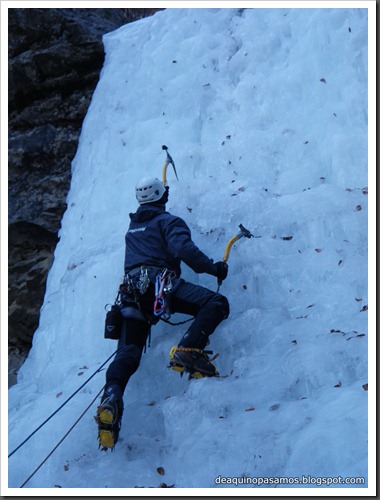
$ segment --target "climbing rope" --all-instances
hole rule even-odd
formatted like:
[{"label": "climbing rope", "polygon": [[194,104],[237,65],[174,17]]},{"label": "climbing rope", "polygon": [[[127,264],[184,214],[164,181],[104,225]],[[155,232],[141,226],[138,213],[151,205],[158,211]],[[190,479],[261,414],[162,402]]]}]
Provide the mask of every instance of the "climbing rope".
[{"label": "climbing rope", "polygon": [[96,400],[104,389],[105,385],[104,385],[96,395],[87,407],[74,423],[66,433],[56,445],[39,465],[33,472],[23,483],[19,488],[23,488],[44,464],[50,457],[59,446],[78,423],[85,414]]},{"label": "climbing rope", "polygon": [[90,377],[55,411],[41,424],[37,428],[20,444],[8,455],[8,459],[17,451],[35,434],[54,416],[81,390],[97,373],[101,371],[101,370],[108,362],[117,352],[117,350],[90,376]]},{"label": "climbing rope", "polygon": [[186,320],[178,322],[175,323],[170,321],[167,319],[161,317],[160,320],[172,326],[179,326],[194,320],[195,317],[192,317]]}]

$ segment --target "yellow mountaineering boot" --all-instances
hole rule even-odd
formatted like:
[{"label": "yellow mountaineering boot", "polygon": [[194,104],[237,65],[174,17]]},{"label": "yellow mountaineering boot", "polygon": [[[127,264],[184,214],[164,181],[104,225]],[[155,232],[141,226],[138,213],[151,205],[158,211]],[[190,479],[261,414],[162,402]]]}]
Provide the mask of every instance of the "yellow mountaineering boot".
[{"label": "yellow mountaineering boot", "polygon": [[170,355],[169,367],[174,370],[182,374],[185,372],[189,373],[189,378],[197,378],[219,376],[216,366],[210,362],[218,356],[216,355],[211,359],[207,356],[213,352],[209,351],[204,351],[200,349],[179,347],[174,346],[170,351]]},{"label": "yellow mountaineering boot", "polygon": [[100,404],[97,409],[95,420],[98,425],[98,430],[99,448],[105,450],[109,448],[113,449],[117,442],[121,425],[121,419],[123,411],[123,405],[122,401],[118,400],[115,394],[105,391]]}]

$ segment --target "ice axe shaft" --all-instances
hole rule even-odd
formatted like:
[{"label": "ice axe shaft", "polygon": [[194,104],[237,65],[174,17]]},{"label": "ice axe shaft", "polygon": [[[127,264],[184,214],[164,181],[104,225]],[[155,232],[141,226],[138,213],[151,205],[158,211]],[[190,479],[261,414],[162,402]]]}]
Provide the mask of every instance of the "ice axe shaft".
[{"label": "ice axe shaft", "polygon": [[170,154],[169,154],[167,146],[163,145],[162,148],[166,153],[166,160],[163,167],[162,176],[162,182],[165,187],[167,186],[167,181],[166,174],[168,165],[171,164],[173,167],[174,172],[177,180],[178,180],[178,178],[174,162]]},{"label": "ice axe shaft", "polygon": [[241,238],[244,237],[250,238],[253,237],[253,236],[249,230],[245,228],[241,223],[239,227],[240,230],[238,234],[231,238],[227,244],[222,261],[226,263],[229,257],[230,252],[233,245],[233,244]]}]

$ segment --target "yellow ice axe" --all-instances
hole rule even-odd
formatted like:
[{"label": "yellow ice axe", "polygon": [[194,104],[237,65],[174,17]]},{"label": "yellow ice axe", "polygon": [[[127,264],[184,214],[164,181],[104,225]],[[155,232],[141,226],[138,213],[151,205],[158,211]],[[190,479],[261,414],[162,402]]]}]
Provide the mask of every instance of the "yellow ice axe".
[{"label": "yellow ice axe", "polygon": [[162,149],[166,151],[166,160],[163,167],[162,176],[162,182],[165,187],[167,186],[166,172],[169,165],[170,163],[173,167],[173,169],[177,179],[178,181],[178,178],[174,162],[170,154],[169,154],[167,146],[163,145],[162,148]]},{"label": "yellow ice axe", "polygon": [[[240,230],[236,236],[233,236],[227,244],[222,260],[222,262],[227,263],[228,257],[230,256],[230,252],[233,244],[245,236],[247,238],[253,238],[253,234],[250,233],[243,225],[244,224],[239,224],[239,228]],[[222,284],[222,280],[218,279],[218,291],[221,284]]]},{"label": "yellow ice axe", "polygon": [[[245,228],[241,223],[239,226],[240,230],[238,234],[231,238],[227,244],[225,250],[222,260],[225,263],[227,263],[231,249],[234,243],[240,239],[240,238],[245,237],[249,238],[253,237],[249,230]],[[218,279],[218,290],[222,283],[222,281]]]},{"label": "yellow ice axe", "polygon": [[239,226],[240,230],[238,234],[231,238],[227,244],[222,261],[226,263],[229,257],[230,252],[233,245],[233,244],[241,238],[244,237],[250,238],[253,237],[249,230],[245,228],[241,223]]}]

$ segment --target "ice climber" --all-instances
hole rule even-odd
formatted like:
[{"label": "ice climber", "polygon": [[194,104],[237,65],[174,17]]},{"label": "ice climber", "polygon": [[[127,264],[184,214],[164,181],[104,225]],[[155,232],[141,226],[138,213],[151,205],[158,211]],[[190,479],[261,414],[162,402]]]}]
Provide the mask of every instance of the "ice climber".
[{"label": "ice climber", "polygon": [[121,314],[123,318],[117,353],[106,373],[106,384],[96,416],[99,429],[99,443],[102,448],[113,448],[118,439],[123,409],[123,395],[128,381],[138,368],[144,347],[150,334],[151,326],[158,322],[162,314],[183,313],[194,317],[191,325],[183,335],[177,347],[173,347],[170,353],[169,366],[175,370],[188,373],[196,378],[203,376],[218,376],[217,368],[211,362],[205,349],[209,337],[220,323],[229,316],[229,304],[226,297],[201,286],[193,284],[182,279],[180,266],[182,261],[197,273],[206,273],[217,277],[220,282],[227,277],[228,265],[221,261],[215,263],[202,252],[192,241],[189,227],[182,219],[167,212],[165,206],[168,200],[169,189],[158,178],[144,178],[136,186],[135,191],[139,207],[135,213],[130,214],[130,225],[125,237],[125,256],[124,265],[125,277],[121,287]]}]

